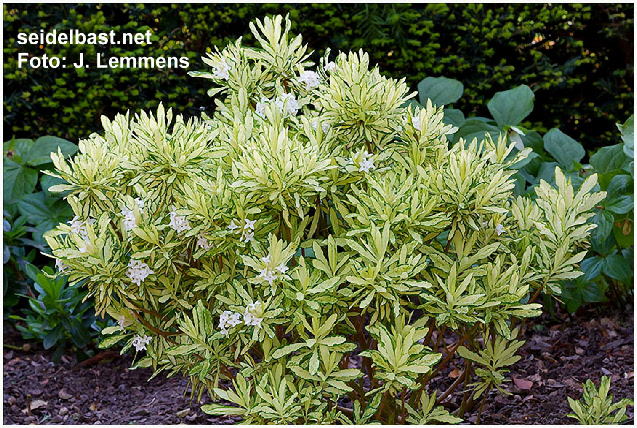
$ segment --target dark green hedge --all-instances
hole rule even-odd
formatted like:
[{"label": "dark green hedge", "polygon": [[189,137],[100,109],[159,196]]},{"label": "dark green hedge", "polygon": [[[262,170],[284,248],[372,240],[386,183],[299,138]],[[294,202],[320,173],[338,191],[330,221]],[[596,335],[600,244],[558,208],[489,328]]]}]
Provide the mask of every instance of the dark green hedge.
[{"label": "dark green hedge", "polygon": [[[250,42],[248,22],[266,14],[289,13],[294,25],[293,32],[300,32],[311,48],[321,53],[328,45],[333,51],[365,48],[388,76],[406,77],[413,89],[423,77],[440,75],[457,79],[465,84],[465,94],[456,107],[470,114],[487,115],[486,103],[495,93],[525,83],[535,91],[537,107],[529,119],[529,125],[541,131],[557,126],[590,149],[612,143],[616,122],[623,123],[633,110],[633,4],[484,4],[363,5],[347,4],[262,4],[28,5],[8,5],[4,4],[4,140],[50,134],[77,140],[100,128],[99,115],[155,107],[160,101],[191,114],[212,103],[205,94],[207,81],[187,77],[184,69],[145,70],[125,69],[17,69],[18,52],[64,56],[75,59],[81,51],[89,58],[100,52],[112,56],[186,56],[190,58],[190,70],[204,69],[199,56],[215,45],[221,47],[242,34]],[[79,28],[85,32],[114,31],[142,32],[149,29],[154,33],[152,46],[66,46],[54,45],[26,47],[16,44],[17,32]]]}]

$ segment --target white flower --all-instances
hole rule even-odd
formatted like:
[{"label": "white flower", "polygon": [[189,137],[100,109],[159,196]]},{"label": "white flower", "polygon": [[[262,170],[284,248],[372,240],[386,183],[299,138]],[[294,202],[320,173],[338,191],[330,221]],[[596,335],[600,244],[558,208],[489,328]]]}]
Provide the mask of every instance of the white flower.
[{"label": "white flower", "polygon": [[172,207],[170,214],[170,226],[179,233],[187,230],[191,229],[188,220],[183,216],[177,215],[175,207]]},{"label": "white flower", "polygon": [[82,247],[78,247],[78,251],[81,253],[85,253],[89,251],[88,250],[86,246],[80,246]]},{"label": "white flower", "polygon": [[133,211],[124,206],[121,212],[124,217],[124,228],[127,232],[128,231],[136,227],[137,227],[137,222]]},{"label": "white flower", "polygon": [[257,314],[262,312],[262,303],[258,301],[247,305],[246,309],[243,316],[243,322],[247,325],[260,326],[263,319],[258,317]]},{"label": "white flower", "polygon": [[260,102],[257,102],[255,109],[255,113],[259,116],[263,118],[265,114],[265,110],[266,104],[270,101],[268,98],[262,97]]},{"label": "white flower", "polygon": [[[321,128],[323,133],[327,133],[329,131],[329,127],[330,127],[328,123],[321,123]],[[318,127],[318,121],[312,121],[311,124],[312,128],[316,131]]]},{"label": "white flower", "polygon": [[68,267],[62,260],[58,259],[56,259],[56,268],[57,268],[59,272],[65,272]]},{"label": "white flower", "polygon": [[417,115],[412,117],[412,123],[415,129],[417,129],[419,132],[421,129],[420,117]]},{"label": "white flower", "polygon": [[360,165],[359,172],[368,172],[373,169],[375,169],[375,167],[373,163],[373,159],[374,158],[370,157],[367,159],[365,159],[360,162]]},{"label": "white flower", "polygon": [[146,345],[150,343],[151,337],[147,336],[142,336],[136,335],[133,340],[133,345],[136,349],[136,351],[146,350]]},{"label": "white flower", "polygon": [[234,327],[240,324],[242,320],[241,314],[230,311],[224,311],[220,316],[219,324],[219,328],[222,333],[227,336],[229,335],[229,329]]},{"label": "white flower", "polygon": [[84,240],[88,239],[88,235],[86,227],[87,224],[91,224],[95,222],[94,218],[87,221],[84,221],[79,218],[79,216],[75,216],[72,220],[68,222],[71,227],[71,232],[80,235]]},{"label": "white flower", "polygon": [[240,239],[240,242],[244,242],[247,243],[253,240],[254,236],[254,231],[249,232],[245,231],[244,231]]},{"label": "white flower", "polygon": [[324,70],[328,72],[334,71],[337,67],[336,64],[332,61],[331,61],[326,64],[325,63]]},{"label": "white flower", "polygon": [[251,220],[245,219],[245,222],[244,229],[249,229],[254,230],[254,225],[256,221],[257,220]]},{"label": "white flower", "polygon": [[293,94],[289,93],[285,93],[281,96],[276,99],[275,103],[282,113],[284,105],[286,106],[286,116],[288,115],[295,116],[300,108],[298,103]]},{"label": "white flower", "polygon": [[273,283],[277,278],[276,274],[275,274],[274,270],[270,270],[270,269],[266,267],[261,271],[259,276],[258,277],[258,278],[262,278],[267,281],[268,281],[271,286]]},{"label": "white flower", "polygon": [[155,272],[151,270],[147,264],[142,262],[138,260],[131,260],[128,265],[127,275],[131,280],[131,281],[139,286],[145,279],[147,277]]},{"label": "white flower", "polygon": [[230,67],[226,62],[221,62],[218,66],[214,67],[213,72],[214,76],[222,79],[227,80],[229,79],[229,75]]},{"label": "white flower", "polygon": [[228,227],[229,230],[233,231],[239,227],[239,226],[234,223],[234,219],[232,219]]},{"label": "white flower", "polygon": [[138,206],[140,210],[140,211],[144,209],[145,203],[142,199],[138,197],[139,198],[135,198],[134,200]]},{"label": "white flower", "polygon": [[123,331],[125,326],[126,317],[124,315],[120,315],[118,318],[118,322],[120,329],[120,331]]},{"label": "white flower", "polygon": [[212,248],[212,246],[208,240],[209,239],[205,238],[204,234],[205,233],[201,232],[197,235],[197,246],[198,246],[203,249],[208,250]]},{"label": "white flower", "polygon": [[319,76],[316,72],[312,71],[305,71],[299,76],[298,81],[306,84],[306,89],[309,90],[313,88],[318,87],[320,83]]},{"label": "white flower", "polygon": [[290,269],[282,263],[280,265],[276,267],[276,271],[277,269],[280,273],[285,274],[286,271]]},{"label": "white flower", "polygon": [[265,263],[270,263],[270,255],[266,255],[268,256],[262,258],[261,260]]},{"label": "white flower", "polygon": [[503,225],[501,224],[497,224],[495,228],[495,230],[498,235],[499,236],[505,232],[505,229]]}]

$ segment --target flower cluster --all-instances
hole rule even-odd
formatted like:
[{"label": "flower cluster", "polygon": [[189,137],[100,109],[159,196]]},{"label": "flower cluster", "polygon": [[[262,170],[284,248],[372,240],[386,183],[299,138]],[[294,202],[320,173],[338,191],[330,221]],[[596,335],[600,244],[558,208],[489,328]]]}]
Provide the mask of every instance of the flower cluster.
[{"label": "flower cluster", "polygon": [[[330,127],[329,123],[323,122],[321,124],[322,131],[324,134],[327,133]],[[319,122],[316,120],[311,122],[311,125],[314,130],[317,130]]]},{"label": "flower cluster", "polygon": [[127,275],[131,280],[131,281],[139,286],[148,276],[155,273],[155,272],[151,270],[147,264],[142,262],[138,260],[131,260],[128,265]]},{"label": "flower cluster", "polygon": [[265,108],[267,104],[273,101],[278,108],[281,113],[284,113],[285,116],[296,116],[300,107],[294,95],[290,93],[285,93],[273,100],[267,99],[269,98],[262,97],[260,102],[257,103],[255,109],[255,113],[262,118],[266,117],[265,116]]},{"label": "flower cluster", "polygon": [[245,310],[243,318],[246,325],[261,326],[262,318],[258,316],[262,313],[262,306],[261,302],[257,301],[248,305]]},{"label": "flower cluster", "polygon": [[144,335],[142,336],[136,335],[134,338],[132,343],[136,350],[137,351],[146,350],[146,344],[147,346],[152,338],[152,337]]},{"label": "flower cluster", "polygon": [[230,329],[242,323],[241,314],[239,313],[229,311],[225,311],[221,314],[219,324],[219,328],[222,333],[227,336],[229,335],[229,329]]},{"label": "flower cluster", "polygon": [[359,172],[369,172],[374,169],[375,169],[373,158],[373,154],[365,152],[364,151],[363,158],[360,162],[359,167]]},{"label": "flower cluster", "polygon": [[95,223],[95,219],[90,219],[90,218],[86,221],[81,220],[77,214],[72,220],[68,222],[71,228],[71,232],[80,235],[84,240],[88,240],[88,234],[86,228],[87,224],[91,224]]},{"label": "flower cluster", "polygon": [[230,75],[229,76],[230,66],[225,62],[221,62],[221,63],[214,67],[213,68],[213,75],[218,78],[222,79],[227,80],[229,79]]},{"label": "flower cluster", "polygon": [[239,241],[247,243],[254,239],[254,225],[257,221],[255,220],[244,219],[245,225],[241,228],[235,222],[233,218],[228,227],[229,230],[234,231],[238,229],[242,231],[242,235]]},{"label": "flower cluster", "polygon": [[212,248],[212,244],[209,241],[205,236],[203,232],[200,232],[197,236],[197,246],[205,250],[208,250]]},{"label": "flower cluster", "polygon": [[284,263],[280,263],[277,267],[272,267],[271,258],[269,254],[268,256],[262,258],[262,260],[265,264],[265,268],[260,271],[260,273],[257,278],[261,278],[268,282],[271,286],[274,281],[278,279],[277,271],[281,274],[285,274],[289,269]]},{"label": "flower cluster", "polygon": [[306,89],[309,90],[318,87],[320,83],[319,75],[313,71],[305,71],[299,75],[298,81],[306,84]]},{"label": "flower cluster", "polygon": [[191,229],[190,225],[187,219],[183,216],[177,215],[175,207],[172,207],[170,214],[170,225],[173,229],[179,233],[187,230]]}]

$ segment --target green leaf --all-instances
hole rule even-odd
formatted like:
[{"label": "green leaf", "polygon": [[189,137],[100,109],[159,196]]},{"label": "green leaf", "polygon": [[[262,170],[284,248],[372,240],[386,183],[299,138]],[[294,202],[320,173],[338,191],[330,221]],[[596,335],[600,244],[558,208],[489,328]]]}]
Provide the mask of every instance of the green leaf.
[{"label": "green leaf", "polygon": [[618,145],[609,146],[600,148],[597,152],[590,157],[590,163],[595,169],[598,174],[603,174],[614,170],[621,169],[626,157],[623,151],[623,144],[616,144]]},{"label": "green leaf", "polygon": [[118,335],[114,336],[108,337],[101,341],[98,346],[101,349],[105,349],[110,347],[114,345],[123,339],[127,337],[126,335]]},{"label": "green leaf", "polygon": [[607,196],[602,205],[608,210],[616,214],[625,214],[629,212],[633,209],[634,202],[633,195],[633,182],[630,176],[625,174],[621,174],[613,177],[606,190],[607,192]]},{"label": "green leaf", "polygon": [[617,254],[613,254],[605,257],[603,268],[603,272],[610,277],[626,284],[632,283],[633,274],[630,265],[626,259],[622,256]]},{"label": "green leaf", "polygon": [[544,135],[544,149],[553,156],[564,169],[569,170],[574,170],[574,162],[580,162],[586,153],[581,144],[558,129],[554,128]]},{"label": "green leaf", "polygon": [[534,93],[526,84],[513,89],[496,93],[492,99],[488,102],[487,106],[491,114],[500,127],[509,126],[514,126],[518,124],[532,112],[534,101]]},{"label": "green leaf", "polygon": [[489,133],[496,142],[501,131],[501,130],[495,126],[489,124],[482,120],[474,118],[469,118],[459,128],[457,132],[453,136],[452,140],[454,143],[458,142],[460,138],[464,138],[467,142],[471,142],[475,137],[480,141],[484,139],[486,133]]},{"label": "green leaf", "polygon": [[288,345],[278,349],[272,354],[272,358],[277,359],[278,359],[295,351],[301,348],[306,346],[306,344],[304,343],[297,343],[289,345]]},{"label": "green leaf", "polygon": [[49,190],[50,187],[58,185],[68,185],[68,182],[65,180],[60,178],[47,175],[40,175],[40,185],[42,189],[45,193],[48,198],[58,199],[62,199],[67,194],[58,192],[56,193],[51,193]]},{"label": "green leaf", "polygon": [[419,95],[419,100],[421,105],[426,106],[428,98],[432,100],[431,101],[434,105],[439,106],[450,104],[456,101],[462,96],[464,88],[462,83],[454,79],[443,77],[427,77],[420,82],[417,87]]},{"label": "green leaf", "polygon": [[443,110],[444,114],[443,121],[446,124],[455,126],[459,128],[465,121],[465,117],[461,110],[451,108],[447,108]]},{"label": "green leaf", "polygon": [[221,405],[213,403],[213,404],[202,405],[201,408],[202,411],[207,414],[220,416],[231,415],[241,415],[245,414],[245,410],[241,408]]},{"label": "green leaf", "polygon": [[33,192],[37,183],[38,177],[38,171],[32,168],[18,164],[6,158],[3,165],[3,202],[4,200],[6,205],[8,201],[20,199],[24,196]]},{"label": "green leaf", "polygon": [[45,232],[53,228],[59,224],[68,221],[73,215],[73,211],[66,201],[55,198],[51,201],[51,199],[47,199],[44,192],[37,192],[24,196],[18,203],[19,212],[26,217],[29,223],[35,225],[36,229],[33,233],[33,239],[37,242],[44,243],[42,236]]},{"label": "green leaf", "polygon": [[583,279],[587,280],[591,280],[597,277],[601,273],[604,262],[604,258],[599,256],[594,256],[586,259],[581,262],[581,269],[584,273]]},{"label": "green leaf", "polygon": [[71,156],[77,152],[78,148],[76,145],[71,142],[61,138],[52,136],[44,136],[37,139],[28,154],[24,154],[23,158],[25,163],[32,166],[36,166],[52,162],[50,155],[53,152],[57,153],[59,148],[61,149],[62,153],[65,157]]}]

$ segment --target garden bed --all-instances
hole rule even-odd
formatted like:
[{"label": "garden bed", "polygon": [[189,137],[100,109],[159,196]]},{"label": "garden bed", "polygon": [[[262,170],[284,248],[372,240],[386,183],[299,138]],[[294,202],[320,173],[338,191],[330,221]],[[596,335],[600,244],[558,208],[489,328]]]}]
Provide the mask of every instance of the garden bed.
[{"label": "garden bed", "polygon": [[[95,364],[78,364],[74,358],[65,356],[60,364],[50,362],[50,353],[38,350],[24,351],[4,347],[3,386],[4,424],[179,424],[227,424],[239,422],[235,417],[219,418],[204,414],[196,403],[183,394],[188,382],[180,376],[169,378],[162,374],[149,381],[151,369],[130,370],[131,355],[119,356],[110,350]],[[555,319],[545,315],[526,332],[527,342],[520,352],[522,359],[513,366],[512,377],[517,380],[506,385],[512,395],[506,396],[491,393],[483,412],[480,423],[489,424],[573,424],[576,420],[565,417],[570,411],[566,397],[581,398],[581,384],[590,377],[597,384],[603,374],[612,377],[611,391],[616,401],[623,397],[634,398],[634,318],[631,307],[624,312],[611,317],[605,317],[593,312],[584,312],[574,318],[564,314],[557,314]],[[434,383],[441,389],[453,382],[453,366]],[[446,400],[450,411],[462,399],[462,391],[457,391]],[[16,346],[22,346],[19,336],[5,333],[4,342]],[[476,409],[464,416],[465,423],[476,422]],[[634,411],[632,407],[627,410],[628,424],[634,424]],[[202,402],[211,402],[206,396]],[[26,409],[29,400],[31,410]]]}]

